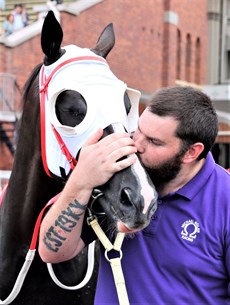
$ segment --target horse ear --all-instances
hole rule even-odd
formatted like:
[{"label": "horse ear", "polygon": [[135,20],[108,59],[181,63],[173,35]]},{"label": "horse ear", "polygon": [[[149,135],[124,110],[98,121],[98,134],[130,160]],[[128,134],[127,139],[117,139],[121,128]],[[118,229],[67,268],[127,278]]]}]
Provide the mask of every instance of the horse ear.
[{"label": "horse ear", "polygon": [[54,62],[60,57],[62,52],[60,47],[62,42],[63,37],[63,33],[62,29],[53,12],[54,11],[49,11],[45,18],[42,29],[41,36],[41,45],[44,55],[45,53],[44,65],[48,65]]},{"label": "horse ear", "polygon": [[98,39],[97,43],[95,48],[91,50],[98,55],[104,57],[105,59],[114,46],[115,42],[115,36],[114,32],[113,25],[111,22],[110,24],[108,24],[102,32]]}]

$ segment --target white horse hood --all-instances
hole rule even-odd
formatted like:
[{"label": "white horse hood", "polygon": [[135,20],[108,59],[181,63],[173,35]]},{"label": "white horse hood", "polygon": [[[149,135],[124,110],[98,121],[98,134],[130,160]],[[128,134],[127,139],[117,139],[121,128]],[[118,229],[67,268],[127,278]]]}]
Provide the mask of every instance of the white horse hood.
[{"label": "white horse hood", "polygon": [[[43,75],[40,74],[40,86],[42,86],[55,68],[59,67],[50,80],[48,87],[45,104],[45,133],[46,159],[49,170],[55,175],[60,176],[60,167],[65,169],[67,175],[70,171],[70,166],[66,158],[62,153],[59,145],[53,132],[51,124],[56,128],[71,154],[75,157],[87,138],[100,128],[104,128],[113,123],[122,123],[128,132],[133,132],[137,127],[140,92],[139,91],[127,88],[126,84],[120,80],[113,74],[105,60],[88,49],[83,49],[74,45],[70,45],[63,48],[67,51],[60,59],[51,65],[44,67]],[[85,117],[81,123],[74,127],[63,125],[58,121],[55,111],[55,105],[57,97],[63,90],[74,90],[79,92],[84,98],[87,105],[87,112]],[[124,102],[124,95],[126,91],[128,93],[132,106],[127,118]],[[68,59],[76,58],[76,61],[65,63]]]}]

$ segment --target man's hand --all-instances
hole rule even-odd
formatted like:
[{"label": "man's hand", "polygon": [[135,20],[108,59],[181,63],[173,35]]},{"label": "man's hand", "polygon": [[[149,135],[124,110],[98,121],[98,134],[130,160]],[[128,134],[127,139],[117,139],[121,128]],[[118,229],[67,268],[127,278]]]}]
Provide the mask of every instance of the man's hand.
[{"label": "man's hand", "polygon": [[[75,169],[71,175],[75,175],[75,170],[78,174],[77,173],[78,180],[81,177],[84,187],[91,190],[96,187],[105,183],[111,178],[113,174],[129,166],[134,163],[136,159],[136,155],[134,155],[137,151],[136,147],[134,146],[134,142],[127,133],[114,133],[105,137],[106,138],[101,139],[103,133],[103,129],[99,129],[96,133],[91,136],[85,143],[81,150],[79,157],[78,163]],[[127,158],[121,159],[126,156],[130,156]]]}]

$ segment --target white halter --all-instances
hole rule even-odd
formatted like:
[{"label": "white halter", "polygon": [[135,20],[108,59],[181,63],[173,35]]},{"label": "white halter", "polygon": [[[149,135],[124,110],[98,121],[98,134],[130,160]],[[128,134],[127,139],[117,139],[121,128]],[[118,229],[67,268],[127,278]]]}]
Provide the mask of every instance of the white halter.
[{"label": "white halter", "polygon": [[[64,47],[66,52],[60,59],[51,65],[47,66],[43,66],[42,73],[40,73],[40,89],[45,83],[46,79],[50,76],[54,69],[60,66],[53,75],[48,85],[45,103],[45,132],[46,162],[49,170],[57,176],[61,176],[60,171],[60,167],[64,168],[67,176],[70,171],[70,165],[61,151],[58,143],[52,129],[51,124],[55,127],[71,154],[75,157],[80,149],[91,134],[92,135],[99,128],[104,128],[113,123],[122,123],[125,128],[128,132],[134,131],[137,126],[140,92],[136,90],[127,88],[127,85],[116,77],[110,69],[106,61],[101,57],[96,55],[88,49],[83,49],[73,45]],[[79,92],[85,99],[87,106],[87,112],[85,117],[79,125],[72,127],[61,125],[57,118],[55,111],[55,105],[57,96],[65,90],[74,90]],[[127,118],[127,116],[124,104],[124,95],[126,91],[128,93],[132,106]],[[76,61],[59,66],[63,63],[72,58],[76,58]]]}]

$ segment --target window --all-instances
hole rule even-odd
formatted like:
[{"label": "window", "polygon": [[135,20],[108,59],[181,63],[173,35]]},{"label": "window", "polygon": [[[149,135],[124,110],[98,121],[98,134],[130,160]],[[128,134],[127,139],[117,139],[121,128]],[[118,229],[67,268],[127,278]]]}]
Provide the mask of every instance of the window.
[{"label": "window", "polygon": [[191,81],[190,77],[191,79],[191,38],[190,34],[187,34],[186,39],[186,52],[185,56],[186,54],[185,65],[185,70],[186,68],[185,75],[186,81],[190,82]]},{"label": "window", "polygon": [[177,53],[176,57],[177,55],[176,62],[177,60],[176,65],[176,79],[181,79],[181,34],[179,30],[177,30]]},{"label": "window", "polygon": [[198,37],[196,41],[195,52],[195,82],[196,84],[200,84],[201,82],[200,72],[201,64],[201,51],[200,40]]}]

